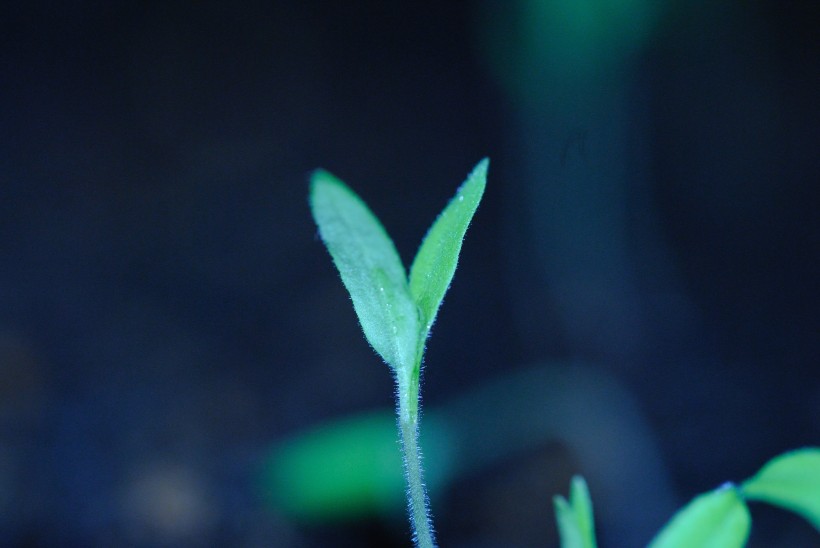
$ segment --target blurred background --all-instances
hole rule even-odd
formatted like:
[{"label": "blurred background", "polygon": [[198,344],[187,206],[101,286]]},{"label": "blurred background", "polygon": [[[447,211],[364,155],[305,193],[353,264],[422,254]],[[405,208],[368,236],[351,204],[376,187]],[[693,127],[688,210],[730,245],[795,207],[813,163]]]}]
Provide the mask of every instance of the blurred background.
[{"label": "blurred background", "polygon": [[[422,432],[433,512],[441,546],[556,546],[551,496],[567,491],[571,474],[583,473],[590,484],[602,546],[642,546],[681,503],[727,480],[742,481],[779,452],[820,441],[817,188],[820,68],[814,2],[543,0],[436,2],[320,2],[316,1],[110,3],[10,2],[0,21],[0,546],[410,546],[392,418],[393,388],[389,370],[369,348],[307,208],[307,175],[320,165],[344,179],[372,206],[408,263],[430,223],[481,157],[491,157],[488,189],[466,238],[460,266],[429,342],[424,375]],[[817,542],[817,533],[798,518],[754,505],[753,546],[806,546]]]}]

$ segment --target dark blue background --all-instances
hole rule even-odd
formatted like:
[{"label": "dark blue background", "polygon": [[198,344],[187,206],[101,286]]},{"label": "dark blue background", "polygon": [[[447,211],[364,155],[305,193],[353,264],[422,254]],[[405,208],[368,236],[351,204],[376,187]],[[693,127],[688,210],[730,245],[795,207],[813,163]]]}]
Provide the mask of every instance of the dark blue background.
[{"label": "dark blue background", "polygon": [[[377,212],[408,262],[428,225],[475,163],[486,155],[492,159],[487,193],[466,240],[460,267],[429,344],[424,392],[431,407],[483,381],[532,363],[580,360],[626,385],[652,430],[678,503],[727,479],[741,480],[778,452],[820,441],[820,376],[818,372],[818,50],[809,2],[666,3],[647,38],[612,71],[576,79],[576,71],[535,73],[524,96],[501,77],[504,65],[536,66],[487,36],[515,37],[508,6],[491,2],[386,2],[11,3],[0,20],[0,545],[68,545],[407,546],[407,532],[376,522],[313,528],[289,522],[267,506],[257,487],[257,470],[275,441],[325,419],[393,403],[390,374],[368,348],[307,210],[307,174],[320,165],[349,182]],[[444,547],[507,538],[508,546],[554,543],[548,491],[529,522],[496,495],[539,462],[565,463],[543,471],[552,486],[565,486],[574,467],[571,454],[549,444],[476,477],[446,499],[438,525]],[[760,538],[778,547],[813,534],[801,521],[761,512]],[[536,504],[523,492],[513,501],[530,512]]]}]

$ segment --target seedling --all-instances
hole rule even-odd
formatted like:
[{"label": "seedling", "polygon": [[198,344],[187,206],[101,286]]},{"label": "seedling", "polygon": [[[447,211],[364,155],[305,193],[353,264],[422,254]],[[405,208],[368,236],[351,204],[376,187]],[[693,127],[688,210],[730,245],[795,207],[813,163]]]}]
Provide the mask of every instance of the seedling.
[{"label": "seedling", "polygon": [[[322,239],[326,245],[348,291],[367,341],[391,368],[397,385],[397,414],[407,486],[407,497],[414,542],[419,548],[433,548],[435,541],[423,476],[419,441],[419,412],[420,378],[425,344],[444,296],[452,280],[465,233],[484,192],[489,161],[484,158],[474,169],[428,231],[407,274],[393,243],[380,222],[361,199],[341,181],[326,171],[316,170],[311,177],[310,205]],[[674,516],[650,544],[650,548],[723,547],[729,548],[745,546],[752,522],[746,502],[766,502],[800,514],[820,531],[820,448],[805,448],[773,458],[753,477],[739,485],[727,484],[696,498]],[[553,498],[562,548],[596,548],[596,541],[592,505],[585,481],[578,475],[572,479],[569,501],[560,496]]]},{"label": "seedling", "polygon": [[416,545],[423,548],[436,546],[423,478],[421,456],[418,441],[420,378],[425,344],[441,303],[453,277],[465,233],[483,195],[489,160],[483,159],[475,168],[430,228],[413,261],[408,276],[392,241],[380,222],[361,199],[341,181],[326,171],[318,170],[311,177],[310,204],[321,237],[327,247],[353,302],[360,324],[369,343],[391,368],[397,385],[397,412],[408,490],[408,505]]},{"label": "seedling", "polygon": [[672,518],[650,544],[649,548],[684,548],[692,546],[705,546],[719,548],[740,548],[745,546],[751,529],[751,516],[746,502],[765,502],[801,515],[820,531],[820,448],[805,448],[785,453],[772,459],[754,476],[739,485],[727,483],[710,492],[698,496]]}]

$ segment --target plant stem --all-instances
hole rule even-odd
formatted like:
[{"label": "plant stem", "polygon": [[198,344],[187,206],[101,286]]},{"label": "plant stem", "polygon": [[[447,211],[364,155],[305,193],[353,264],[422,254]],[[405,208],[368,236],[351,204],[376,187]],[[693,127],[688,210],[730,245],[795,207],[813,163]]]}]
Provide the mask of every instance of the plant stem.
[{"label": "plant stem", "polygon": [[[408,485],[408,499],[410,516],[413,529],[415,545],[419,548],[436,548],[433,530],[428,508],[428,501],[422,475],[421,455],[418,443],[418,413],[412,411],[411,407],[417,408],[418,390],[404,390],[400,387],[398,397],[398,411],[404,462]],[[417,406],[411,406],[411,402],[415,398]]]}]

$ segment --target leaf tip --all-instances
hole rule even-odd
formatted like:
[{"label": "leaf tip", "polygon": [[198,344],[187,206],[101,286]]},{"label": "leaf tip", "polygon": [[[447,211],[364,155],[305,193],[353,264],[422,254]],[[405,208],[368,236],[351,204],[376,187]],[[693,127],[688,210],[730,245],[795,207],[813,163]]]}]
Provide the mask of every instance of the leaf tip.
[{"label": "leaf tip", "polygon": [[486,179],[487,174],[489,167],[490,161],[489,157],[484,157],[477,163],[469,177],[469,178],[478,177]]},{"label": "leaf tip", "polygon": [[323,184],[334,183],[338,184],[339,180],[329,172],[321,168],[316,168],[309,175],[309,183],[311,196],[315,192],[317,187]]}]

